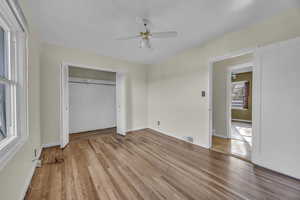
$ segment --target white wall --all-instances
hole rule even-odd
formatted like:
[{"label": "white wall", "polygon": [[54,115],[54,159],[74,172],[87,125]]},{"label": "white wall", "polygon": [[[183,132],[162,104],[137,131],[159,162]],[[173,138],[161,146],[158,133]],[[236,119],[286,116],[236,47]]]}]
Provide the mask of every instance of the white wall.
[{"label": "white wall", "polygon": [[30,9],[27,5],[27,0],[21,0],[20,3],[29,23],[30,32],[29,37],[29,60],[28,71],[29,91],[28,102],[29,106],[28,111],[29,119],[29,135],[28,139],[24,145],[9,162],[0,172],[0,199],[7,200],[20,200],[21,197],[27,189],[26,187],[30,177],[30,173],[35,163],[31,161],[34,159],[34,149],[40,150],[41,143],[40,136],[40,65],[39,54],[40,50],[39,43],[40,45],[39,38],[34,28],[30,23],[31,16],[30,13]]},{"label": "white wall", "polygon": [[162,63],[154,65],[149,68],[148,79],[148,109],[149,113],[148,118],[148,127],[157,129],[156,123],[157,119],[161,121],[160,131],[167,132],[177,137],[190,136],[194,136],[195,143],[205,147],[209,147],[209,122],[208,97],[202,98],[201,93],[202,90],[208,91],[209,76],[208,65],[210,59],[217,56],[222,56],[231,52],[247,48],[253,48],[260,45],[264,45],[293,38],[300,36],[300,9],[292,9],[284,13],[260,23],[246,28],[242,30],[224,35],[224,36],[195,48],[187,50],[173,57]]},{"label": "white wall", "polygon": [[300,179],[300,169],[299,165],[300,161],[300,149],[299,145],[300,137],[299,125],[300,107],[300,58],[299,54],[300,50],[300,38],[297,39],[267,46],[259,49],[259,62],[261,74],[260,78],[261,86],[260,98],[261,102],[260,129],[260,135],[257,136],[260,142],[255,155],[255,162],[261,165]]},{"label": "white wall", "polygon": [[147,127],[147,65],[138,64],[99,55],[85,51],[82,51],[78,49],[67,48],[48,44],[42,44],[41,51],[41,79],[43,80],[41,83],[41,121],[42,143],[45,144],[59,144],[59,113],[60,81],[60,66],[63,61],[79,65],[84,65],[94,67],[98,67],[102,69],[107,69],[122,70],[127,72],[126,91],[127,128],[130,130],[133,129],[138,129]]},{"label": "white wall", "polygon": [[227,121],[227,108],[226,110],[227,102],[227,79],[228,69],[233,66],[251,62],[253,62],[253,55],[251,54],[247,54],[245,55],[221,61],[214,63],[213,68],[213,127],[214,133],[216,136],[227,137],[227,130],[228,126]]},{"label": "white wall", "polygon": [[70,82],[69,85],[69,125],[70,133],[75,133],[93,130],[109,128],[116,126],[116,85],[93,84],[79,83],[74,83]]}]

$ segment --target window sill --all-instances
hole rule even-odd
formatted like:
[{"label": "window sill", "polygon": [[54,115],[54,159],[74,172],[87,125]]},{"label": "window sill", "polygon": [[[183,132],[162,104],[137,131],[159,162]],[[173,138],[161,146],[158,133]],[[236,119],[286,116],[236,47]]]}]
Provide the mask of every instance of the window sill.
[{"label": "window sill", "polygon": [[17,137],[13,137],[8,139],[4,142],[5,143],[0,146],[2,146],[0,152],[0,171],[3,169],[14,156],[21,148],[25,143],[27,141],[27,137],[21,138]]}]

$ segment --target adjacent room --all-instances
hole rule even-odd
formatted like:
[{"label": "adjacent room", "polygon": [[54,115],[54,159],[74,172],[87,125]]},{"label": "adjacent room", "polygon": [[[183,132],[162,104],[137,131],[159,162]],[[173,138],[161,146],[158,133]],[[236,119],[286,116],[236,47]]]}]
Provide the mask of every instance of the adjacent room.
[{"label": "adjacent room", "polygon": [[232,199],[251,200],[300,200],[300,136],[298,127],[300,112],[300,0],[191,0],[187,1],[173,0],[55,0],[47,1],[25,0],[1,0],[0,5],[0,199],[7,200],[214,200]]}]

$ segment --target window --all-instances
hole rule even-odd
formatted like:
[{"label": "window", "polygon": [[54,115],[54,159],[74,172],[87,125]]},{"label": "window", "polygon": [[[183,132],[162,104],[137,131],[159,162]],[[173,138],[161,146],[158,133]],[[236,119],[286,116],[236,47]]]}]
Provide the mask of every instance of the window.
[{"label": "window", "polygon": [[249,90],[249,82],[247,81],[242,81],[240,82],[232,82],[232,109],[248,109]]},{"label": "window", "polygon": [[0,170],[14,154],[24,143],[27,137],[27,93],[26,54],[26,35],[24,27],[20,24],[20,20],[16,18],[18,10],[12,10],[16,6],[10,1],[0,1]]},{"label": "window", "polygon": [[15,124],[14,124],[16,120],[14,118],[16,114],[14,111],[17,109],[15,107],[16,105],[15,99],[16,93],[15,94],[17,82],[14,79],[14,73],[12,69],[12,65],[10,63],[10,53],[8,52],[10,48],[9,37],[9,33],[0,26],[0,145],[2,140],[8,140],[16,134],[16,130],[14,130]]},{"label": "window", "polygon": [[[7,138],[6,121],[6,99],[5,88],[6,90],[5,84],[1,83],[0,84],[0,143],[3,139]],[[3,78],[5,77],[5,37],[5,33],[2,27],[0,27],[0,77]]]}]

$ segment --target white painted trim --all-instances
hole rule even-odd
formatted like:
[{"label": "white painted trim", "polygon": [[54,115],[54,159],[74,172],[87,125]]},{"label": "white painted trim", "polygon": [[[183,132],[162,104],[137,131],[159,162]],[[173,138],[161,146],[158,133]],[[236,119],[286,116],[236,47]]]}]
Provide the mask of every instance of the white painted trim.
[{"label": "white painted trim", "polygon": [[[21,190],[21,194],[19,200],[23,200],[25,198],[26,194],[31,182],[33,176],[36,168],[37,166],[38,160],[33,160],[33,164],[28,174],[28,175],[25,180],[25,184],[22,191]],[[39,159],[41,155],[41,153],[43,149],[41,146],[40,149],[37,155],[36,159]]]},{"label": "white painted trim", "polygon": [[259,49],[256,49],[255,53],[254,54],[254,59],[252,89],[252,149],[251,156],[252,162],[256,163],[260,153],[261,153],[261,118],[262,112],[261,103],[261,99],[262,93],[261,95],[262,89],[261,91],[262,83],[262,71],[260,61],[259,53]]},{"label": "white painted trim", "polygon": [[99,131],[97,130],[102,131],[103,130],[116,128],[116,126],[112,126],[114,127],[107,127],[99,129],[84,131],[82,131],[69,133],[69,135],[75,134],[79,134],[88,132]]},{"label": "white painted trim", "polygon": [[238,74],[252,72],[253,70],[253,66],[249,67],[248,67],[240,69],[236,69],[231,73],[235,74]]},{"label": "white painted trim", "polygon": [[35,159],[39,159],[41,155],[43,148],[42,146],[41,146]]},{"label": "white painted trim", "polygon": [[80,78],[74,77],[70,77],[69,79],[69,83],[81,83],[85,84],[83,83],[90,84],[97,84],[112,85],[116,85],[116,82],[114,81],[101,80],[91,79]]},{"label": "white painted trim", "polygon": [[153,128],[149,128],[147,129],[153,130],[162,134],[178,139],[190,144],[193,144],[206,149],[209,149],[210,147],[205,145],[201,145],[196,143],[192,143],[187,141],[183,138],[176,136],[170,133],[165,132],[158,129]]},{"label": "white painted trim", "polygon": [[60,120],[59,121],[60,127],[59,125],[60,143],[61,148],[64,148],[66,143],[70,142],[69,141],[69,134],[65,134],[65,129],[64,131],[65,126],[69,124],[69,122],[65,123],[64,124],[65,113],[66,107],[64,102],[66,94],[69,91],[65,91],[64,86],[65,82],[69,81],[67,80],[65,80],[65,76],[68,80],[69,76],[70,75],[66,75],[66,69],[68,73],[68,65],[66,65],[62,64],[60,68],[60,93],[59,97],[60,103],[59,107],[60,111],[59,116]]},{"label": "white painted trim", "polygon": [[[91,66],[80,64],[75,64],[71,62],[69,62],[63,61],[60,68],[61,79],[60,80],[60,125],[59,129],[60,139],[60,147],[64,147],[64,134],[63,125],[64,127],[63,111],[65,107],[63,104],[63,99],[62,95],[65,93],[63,85],[64,80],[63,73],[63,69],[66,67],[74,66],[86,69],[91,69],[95,70],[111,72],[115,72],[116,74],[116,95],[117,105],[116,103],[117,109],[116,107],[117,115],[117,125],[121,124],[124,129],[121,132],[117,131],[119,134],[126,135],[126,102],[126,94],[125,90],[126,90],[125,82],[126,78],[127,70],[119,69],[104,68]],[[70,137],[68,133],[66,137]]]},{"label": "white painted trim", "polygon": [[230,69],[227,71],[226,84],[226,134],[227,138],[231,138],[231,125],[232,107],[232,94],[231,96],[232,89],[231,91],[232,85],[232,80],[231,82],[232,76],[232,72]]},{"label": "white painted trim", "polygon": [[209,87],[208,91],[209,95],[208,94],[209,102],[209,106],[208,110],[209,114],[209,142],[209,148],[213,147],[212,146],[212,137],[215,131],[214,127],[213,126],[213,67],[214,61],[209,61],[209,66],[208,64],[209,70],[209,80],[208,87]]},{"label": "white painted trim", "polygon": [[11,151],[9,151],[2,156],[4,157],[1,157],[0,162],[0,172],[13,157],[21,148],[25,143],[28,137],[26,137],[21,140],[14,142],[14,144],[12,146]]},{"label": "white painted trim", "polygon": [[236,119],[232,119],[232,121],[244,122],[251,123],[253,122],[250,120],[246,120]]},{"label": "white painted trim", "polygon": [[244,55],[249,54],[250,54],[254,53],[257,47],[252,47],[254,48],[247,48],[236,51],[231,52],[222,56],[217,56],[210,59],[209,58],[209,63],[213,63],[227,59],[228,59]]},{"label": "white painted trim", "polygon": [[29,32],[27,21],[22,10],[18,0],[6,0],[11,8],[15,16],[18,20],[19,25],[21,26],[24,32],[25,32],[28,36]]},{"label": "white painted trim", "polygon": [[128,128],[126,132],[129,133],[127,132],[131,132],[140,131],[148,128],[145,127],[143,128],[139,128],[129,129]]},{"label": "white painted trim", "polygon": [[42,144],[42,148],[47,148],[51,147],[60,146],[60,144],[61,143],[58,142],[54,143]]},{"label": "white painted trim", "polygon": [[228,139],[230,137],[222,135],[215,133],[214,132],[213,136],[220,137],[221,138]]},{"label": "white painted trim", "polygon": [[243,69],[250,69],[246,71],[249,72],[253,71],[253,69],[254,63],[252,62],[246,62],[248,63],[238,64],[240,65],[235,65],[227,69],[227,71],[233,72]]},{"label": "white painted trim", "polygon": [[255,160],[251,162],[253,163],[253,164],[259,167],[261,167],[265,169],[272,170],[270,171],[276,172],[285,176],[287,176],[294,179],[299,180],[300,180],[300,177],[294,176],[293,174],[289,174],[277,168],[275,170],[274,167],[271,163],[271,166],[270,164],[266,164],[266,163],[258,159]]},{"label": "white painted trim", "polygon": [[127,114],[126,97],[127,93],[126,88],[126,84],[127,78],[125,74],[117,72],[116,75],[116,119],[117,133],[124,136],[126,135],[127,125]]},{"label": "white painted trim", "polygon": [[116,69],[101,67],[90,66],[78,63],[79,64],[75,64],[71,62],[64,61],[63,60],[62,65],[69,66],[77,67],[81,68],[90,69],[101,71],[111,72],[120,73],[126,73],[129,71],[122,69]]}]

